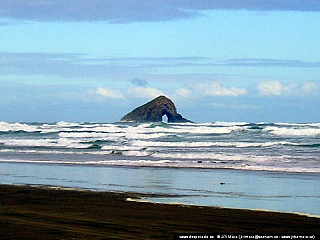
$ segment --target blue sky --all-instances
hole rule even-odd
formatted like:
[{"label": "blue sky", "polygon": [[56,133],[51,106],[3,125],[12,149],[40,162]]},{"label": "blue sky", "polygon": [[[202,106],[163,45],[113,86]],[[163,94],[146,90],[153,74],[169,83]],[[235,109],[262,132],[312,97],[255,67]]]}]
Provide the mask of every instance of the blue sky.
[{"label": "blue sky", "polygon": [[91,121],[98,122],[115,122],[132,109],[162,94],[172,98],[181,114],[196,122],[233,121],[262,122],[320,122],[320,1],[316,0],[211,0],[138,0],[39,0],[27,1],[23,0],[9,1],[0,0],[0,121],[15,122]]}]

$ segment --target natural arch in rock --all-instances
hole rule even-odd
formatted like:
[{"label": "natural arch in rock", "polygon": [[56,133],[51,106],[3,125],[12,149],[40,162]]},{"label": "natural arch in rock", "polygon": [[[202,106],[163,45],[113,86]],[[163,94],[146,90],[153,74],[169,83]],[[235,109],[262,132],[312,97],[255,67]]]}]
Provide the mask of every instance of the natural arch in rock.
[{"label": "natural arch in rock", "polygon": [[153,100],[135,109],[131,112],[124,116],[121,120],[121,122],[161,122],[164,115],[166,115],[168,119],[168,123],[181,123],[192,122],[189,120],[184,118],[178,113],[174,104],[170,99],[164,96],[159,96]]}]

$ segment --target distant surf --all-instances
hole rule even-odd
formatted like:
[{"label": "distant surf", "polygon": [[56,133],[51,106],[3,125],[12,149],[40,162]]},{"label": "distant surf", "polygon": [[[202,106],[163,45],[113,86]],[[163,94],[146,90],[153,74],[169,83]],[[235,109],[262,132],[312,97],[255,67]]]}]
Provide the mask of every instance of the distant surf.
[{"label": "distant surf", "polygon": [[165,167],[182,168],[221,168],[249,170],[297,172],[307,172],[320,173],[320,123],[258,123],[236,122],[220,122],[196,124],[192,123],[175,124],[159,123],[69,123],[65,122],[51,123],[14,123],[0,122],[0,162],[47,164],[127,166]]}]

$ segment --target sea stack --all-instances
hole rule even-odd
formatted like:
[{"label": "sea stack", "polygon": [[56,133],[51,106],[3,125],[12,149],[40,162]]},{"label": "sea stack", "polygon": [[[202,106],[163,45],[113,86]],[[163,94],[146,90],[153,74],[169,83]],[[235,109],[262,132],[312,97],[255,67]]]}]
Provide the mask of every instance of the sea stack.
[{"label": "sea stack", "polygon": [[192,122],[189,120],[184,118],[179,114],[178,114],[175,106],[173,102],[168,98],[164,96],[159,96],[153,100],[139,107],[138,107],[131,112],[125,115],[121,120],[121,122],[161,122],[164,115],[166,115],[168,119],[168,123],[185,123]]}]

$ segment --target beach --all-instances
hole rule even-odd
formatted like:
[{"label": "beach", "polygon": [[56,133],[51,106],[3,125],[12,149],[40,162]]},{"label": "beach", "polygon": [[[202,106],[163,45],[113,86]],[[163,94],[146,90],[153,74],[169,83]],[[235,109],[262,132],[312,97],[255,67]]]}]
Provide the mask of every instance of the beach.
[{"label": "beach", "polygon": [[139,199],[146,196],[146,194],[91,191],[79,191],[65,189],[9,185],[0,185],[1,192],[0,205],[0,234],[3,239],[124,239],[173,239],[175,233],[253,233],[257,234],[266,233],[297,233],[312,234],[319,233],[320,218],[310,217],[293,214],[259,211],[196,206],[161,204],[131,201],[126,199]]},{"label": "beach", "polygon": [[302,173],[255,171],[249,171],[226,169],[175,168],[157,167],[104,166],[93,165],[52,164],[1,162],[0,167],[0,184],[32,185],[57,186],[61,187],[88,190],[143,193],[155,195],[151,198],[146,197],[147,201],[166,203],[176,203],[206,206],[253,209],[316,215],[320,215],[319,202],[320,190],[318,186],[320,175],[316,173]]}]

